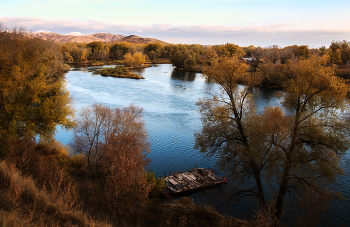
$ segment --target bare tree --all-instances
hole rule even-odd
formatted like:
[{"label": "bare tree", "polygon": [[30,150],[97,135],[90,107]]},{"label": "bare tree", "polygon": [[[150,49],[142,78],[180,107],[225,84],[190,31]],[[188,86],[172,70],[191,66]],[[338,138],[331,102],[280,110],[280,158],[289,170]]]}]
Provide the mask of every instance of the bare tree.
[{"label": "bare tree", "polygon": [[111,135],[116,135],[119,133],[124,133],[127,135],[135,137],[137,145],[142,152],[146,152],[149,151],[148,135],[145,129],[142,117],[142,109],[135,106],[131,105],[122,109],[118,108],[113,109],[99,104],[95,104],[91,106],[84,108],[81,112],[77,121],[77,125],[74,130],[74,137],[72,145],[72,148],[78,153],[84,154],[87,160],[87,167],[91,175],[96,177],[98,176],[98,172],[101,166],[101,161],[107,153],[107,137]]}]

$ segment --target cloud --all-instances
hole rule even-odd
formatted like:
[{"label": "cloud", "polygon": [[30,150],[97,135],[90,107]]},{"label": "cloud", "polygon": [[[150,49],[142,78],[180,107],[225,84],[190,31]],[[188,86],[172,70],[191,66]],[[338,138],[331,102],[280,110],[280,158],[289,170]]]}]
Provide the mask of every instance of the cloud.
[{"label": "cloud", "polygon": [[47,31],[44,29],[42,29],[35,32],[36,33],[51,33],[51,31]]},{"label": "cloud", "polygon": [[67,33],[64,35],[69,35],[78,36],[82,36],[82,33],[80,32],[73,31],[75,32],[71,32],[67,34]]},{"label": "cloud", "polygon": [[143,37],[155,38],[173,43],[202,44],[207,44],[212,45],[216,44],[233,43],[243,46],[248,46],[250,45],[259,46],[280,45],[278,46],[301,45],[308,45],[311,47],[329,46],[333,40],[350,40],[350,30],[328,30],[324,29],[312,30],[298,30],[287,29],[286,24],[271,24],[264,26],[254,26],[250,24],[242,25],[198,25],[188,26],[165,24],[156,24],[144,26],[138,25],[116,24],[105,23],[101,21],[63,20],[49,20],[32,17],[0,17],[0,23],[6,26],[12,26],[16,25],[21,26],[33,31],[39,30],[50,31],[61,34],[80,34],[85,35],[105,31],[113,34],[132,35],[139,35]]}]

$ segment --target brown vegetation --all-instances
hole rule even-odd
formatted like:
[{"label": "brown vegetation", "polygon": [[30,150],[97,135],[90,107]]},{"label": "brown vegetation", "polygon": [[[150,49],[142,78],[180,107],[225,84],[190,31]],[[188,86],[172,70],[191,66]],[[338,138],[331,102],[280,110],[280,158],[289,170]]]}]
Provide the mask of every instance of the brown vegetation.
[{"label": "brown vegetation", "polygon": [[123,133],[112,134],[108,135],[106,153],[103,159],[100,171],[103,179],[103,186],[105,203],[112,211],[117,212],[119,216],[129,217],[133,216],[140,206],[144,206],[147,200],[148,194],[152,186],[147,181],[147,176],[144,169],[148,162],[142,152],[142,147],[139,146],[137,139],[132,135],[122,132]]},{"label": "brown vegetation", "polygon": [[[37,181],[33,180],[29,173],[18,170],[14,167],[16,163],[11,163],[9,167],[3,160],[0,164],[0,224],[3,226],[48,226],[70,226],[74,225],[81,226],[110,226],[107,222],[96,221],[80,209],[79,199],[76,188],[71,182],[67,183],[67,174],[62,168],[57,172],[53,172],[49,179],[39,179],[45,174],[50,175],[48,171],[53,170],[43,163],[47,161],[43,161],[39,164],[31,163],[34,167],[46,172],[41,174],[37,172],[40,176]],[[31,142],[27,143],[23,141],[26,145],[32,146]],[[39,189],[37,186],[39,181],[42,185]],[[19,163],[24,167],[29,167],[23,163]],[[32,154],[26,153],[27,157]],[[46,189],[45,185],[49,186]]]}]

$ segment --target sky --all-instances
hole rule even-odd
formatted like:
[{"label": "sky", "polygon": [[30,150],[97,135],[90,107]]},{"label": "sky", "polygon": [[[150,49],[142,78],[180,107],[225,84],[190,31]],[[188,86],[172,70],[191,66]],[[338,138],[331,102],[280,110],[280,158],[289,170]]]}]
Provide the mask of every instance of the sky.
[{"label": "sky", "polygon": [[102,32],[126,35],[137,35],[143,37],[159,39],[171,43],[196,44],[210,45],[232,43],[242,46],[247,46],[251,45],[264,47],[272,45],[284,46],[297,45],[308,45],[311,49],[323,46],[328,47],[332,41],[350,41],[350,0],[175,0],[40,0],[0,0],[0,22],[4,26],[22,26],[31,31],[47,31],[63,34],[85,35]]}]

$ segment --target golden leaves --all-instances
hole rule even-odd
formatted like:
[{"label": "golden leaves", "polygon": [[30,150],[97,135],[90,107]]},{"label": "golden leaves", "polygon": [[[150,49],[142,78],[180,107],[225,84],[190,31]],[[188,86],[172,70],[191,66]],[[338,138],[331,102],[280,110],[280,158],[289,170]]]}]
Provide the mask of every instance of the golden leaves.
[{"label": "golden leaves", "polygon": [[62,58],[59,46],[50,42],[45,41],[38,39],[28,39],[22,36],[15,34],[8,34],[0,33],[1,38],[0,48],[3,54],[0,57],[0,62],[8,62],[0,67],[0,124],[3,129],[11,134],[20,136],[24,134],[39,135],[46,137],[51,137],[57,124],[70,125],[71,121],[69,117],[73,114],[73,110],[68,105],[70,102],[69,93],[65,91],[63,80],[62,63]]}]

